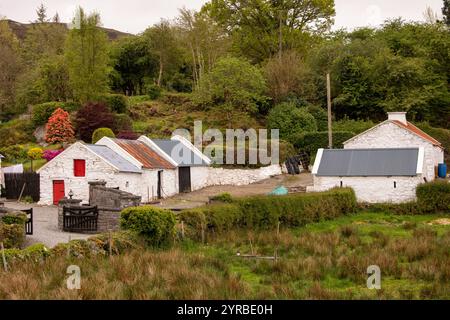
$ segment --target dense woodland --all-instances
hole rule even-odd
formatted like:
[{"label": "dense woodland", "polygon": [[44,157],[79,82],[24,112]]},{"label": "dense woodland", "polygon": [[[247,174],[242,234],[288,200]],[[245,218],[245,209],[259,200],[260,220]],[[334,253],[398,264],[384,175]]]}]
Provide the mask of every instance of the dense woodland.
[{"label": "dense woodland", "polygon": [[[5,16],[0,22],[0,152],[6,155],[9,163],[19,162],[36,141],[32,133],[49,122],[71,126],[66,137],[45,137],[51,145],[77,138],[90,142],[94,131],[99,128],[109,128],[112,134],[131,139],[140,133],[167,137],[174,128],[192,126],[194,120],[203,120],[208,127],[258,127],[279,128],[281,137],[297,148],[312,152],[326,141],[326,73],[331,74],[332,102],[336,147],[351,136],[385,119],[387,111],[407,111],[409,119],[449,147],[450,143],[450,25],[449,0],[443,0],[442,17],[424,7],[426,22],[407,22],[399,18],[388,21],[378,28],[331,31],[335,14],[334,0],[266,0],[245,1],[233,0],[210,0],[199,12],[180,8],[178,17],[172,20],[163,20],[137,35],[121,34],[113,40],[102,27],[100,13],[88,13],[79,7],[69,28],[42,5],[36,10],[36,19],[21,36],[16,33]],[[65,110],[49,120],[57,108]]]}]

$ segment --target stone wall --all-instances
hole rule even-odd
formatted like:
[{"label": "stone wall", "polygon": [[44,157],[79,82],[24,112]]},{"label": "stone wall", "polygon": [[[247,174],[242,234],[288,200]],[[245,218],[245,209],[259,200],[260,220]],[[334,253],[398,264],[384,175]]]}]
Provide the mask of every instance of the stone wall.
[{"label": "stone wall", "polygon": [[[125,208],[133,206],[139,206],[141,202],[141,197],[113,188],[108,188],[105,181],[95,181],[89,183],[89,194],[90,206],[97,206],[98,210],[98,233],[106,232],[111,230],[114,231],[118,230],[120,226],[120,212]],[[82,201],[79,199],[70,199],[64,198],[59,202],[58,215],[58,227],[61,231],[63,228],[63,206],[69,207],[79,207]]]},{"label": "stone wall", "polygon": [[419,176],[415,177],[330,177],[314,176],[314,187],[308,187],[306,191],[325,191],[341,185],[342,180],[342,187],[350,187],[354,189],[358,201],[372,203],[400,203],[415,200],[416,196],[416,189],[417,185],[424,182],[422,177]]},{"label": "stone wall", "polygon": [[270,165],[272,166],[263,167],[256,169],[232,169],[216,168],[210,167],[209,170],[207,179],[206,184],[210,186],[217,185],[233,185],[237,186],[246,185],[270,178],[270,177],[282,174],[282,170],[280,165]]}]

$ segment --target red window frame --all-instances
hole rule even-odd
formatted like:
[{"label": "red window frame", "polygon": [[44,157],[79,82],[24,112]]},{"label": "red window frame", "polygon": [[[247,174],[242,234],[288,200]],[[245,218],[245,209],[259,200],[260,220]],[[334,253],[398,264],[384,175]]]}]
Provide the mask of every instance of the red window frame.
[{"label": "red window frame", "polygon": [[86,173],[86,161],[81,159],[74,159],[74,176],[77,177],[85,177]]}]

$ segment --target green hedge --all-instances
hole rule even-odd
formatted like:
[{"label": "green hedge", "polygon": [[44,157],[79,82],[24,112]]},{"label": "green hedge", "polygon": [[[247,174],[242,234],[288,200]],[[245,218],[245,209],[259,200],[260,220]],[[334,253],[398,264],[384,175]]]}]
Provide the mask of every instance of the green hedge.
[{"label": "green hedge", "polygon": [[121,213],[120,223],[122,228],[133,231],[144,237],[149,244],[157,246],[169,243],[175,234],[176,217],[172,211],[157,208],[150,206],[144,206],[140,207],[132,207],[124,209]]},{"label": "green hedge", "polygon": [[33,261],[38,262],[45,258],[45,257],[49,256],[50,252],[48,248],[47,249],[44,244],[38,243],[21,250],[19,249],[5,249],[4,254],[7,262],[17,261],[15,260],[22,261],[29,260]]},{"label": "green hedge", "polygon": [[113,131],[109,128],[98,128],[93,132],[92,137],[92,143],[94,144],[104,137],[115,138],[115,135]]},{"label": "green hedge", "polygon": [[445,180],[436,180],[432,182],[419,185],[416,190],[417,199],[417,203],[419,210],[423,213],[436,213],[443,212],[450,213],[450,183]]},{"label": "green hedge", "polygon": [[355,195],[352,189],[346,188],[342,188],[320,193],[292,194],[284,196],[259,196],[236,199],[232,203],[226,204],[209,205],[202,207],[193,209],[185,210],[180,213],[180,219],[193,229],[197,236],[202,229],[207,230],[213,230],[217,232],[228,230],[232,228],[251,228],[268,229],[276,227],[279,221],[283,227],[293,227],[302,226],[309,223],[326,219],[331,219],[340,216],[352,213],[355,211],[357,205]]},{"label": "green hedge", "polygon": [[20,248],[24,244],[25,240],[25,224],[27,220],[26,214],[22,213],[9,213],[1,217],[0,224],[0,241],[3,242],[5,248]]},{"label": "green hedge", "polygon": [[[323,148],[328,148],[328,132],[308,132],[294,136],[292,142],[295,147],[299,150],[305,151],[311,155],[315,155],[318,149]],[[333,134],[333,148],[342,148],[345,141],[351,138],[355,135],[353,132],[347,131],[334,131]]]}]

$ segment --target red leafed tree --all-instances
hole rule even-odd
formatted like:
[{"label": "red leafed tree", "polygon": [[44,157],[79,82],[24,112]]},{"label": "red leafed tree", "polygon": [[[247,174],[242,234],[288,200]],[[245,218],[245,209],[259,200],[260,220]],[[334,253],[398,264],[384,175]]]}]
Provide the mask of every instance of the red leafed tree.
[{"label": "red leafed tree", "polygon": [[52,115],[49,119],[46,126],[46,134],[45,138],[46,142],[53,144],[58,143],[63,143],[72,141],[74,138],[74,130],[71,122],[69,117],[69,113],[60,108],[59,108],[54,111]]}]

